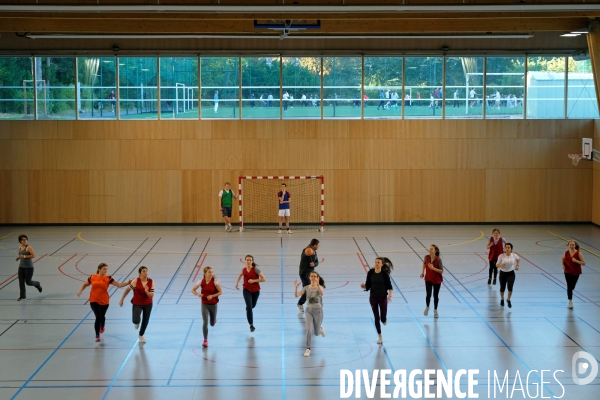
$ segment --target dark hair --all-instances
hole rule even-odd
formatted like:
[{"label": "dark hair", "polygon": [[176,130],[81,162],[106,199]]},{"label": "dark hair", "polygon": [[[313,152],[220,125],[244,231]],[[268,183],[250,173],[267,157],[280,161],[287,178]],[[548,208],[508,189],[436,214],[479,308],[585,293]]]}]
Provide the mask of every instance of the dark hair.
[{"label": "dark hair", "polygon": [[437,245],[433,244],[430,246],[433,246],[435,250],[435,256],[439,256],[440,254],[439,247]]},{"label": "dark hair", "polygon": [[245,259],[249,257],[251,258],[253,262],[252,263],[251,265],[254,267],[256,267],[257,266],[254,261],[254,257],[251,255],[247,255],[246,254]]},{"label": "dark hair", "polygon": [[318,276],[319,280],[319,285],[323,287],[324,288],[326,288],[325,283],[322,277],[315,271],[311,271],[309,275],[310,276],[312,274],[316,274]]},{"label": "dark hair", "polygon": [[494,228],[492,232],[493,233],[497,231],[500,235],[500,230],[498,228]]},{"label": "dark hair", "polygon": [[287,184],[286,183],[282,183],[281,185],[287,187]]},{"label": "dark hair", "polygon": [[106,266],[106,267],[109,266],[105,263],[100,263],[97,268],[97,273],[99,273],[99,272],[102,268]]},{"label": "dark hair", "polygon": [[310,241],[309,246],[310,247],[311,247],[320,243],[318,239],[314,238]]},{"label": "dark hair", "polygon": [[26,235],[22,234],[23,235],[19,235],[18,239],[19,243],[20,243],[22,239],[28,239],[28,237]]},{"label": "dark hair", "polygon": [[225,182],[224,185],[231,185],[230,182]]},{"label": "dark hair", "polygon": [[392,270],[393,270],[393,265],[391,261],[386,257],[378,257],[377,256],[376,261],[377,259],[381,261],[383,265],[382,266],[382,270],[389,275],[390,275]]},{"label": "dark hair", "polygon": [[572,242],[575,244],[575,249],[577,250],[581,249],[580,248],[578,244],[575,240],[570,240],[569,242],[568,240],[567,247],[571,241]]},{"label": "dark hair", "polygon": [[139,272],[141,275],[142,270],[146,269],[147,270],[148,268],[144,266],[140,266],[138,270],[138,274]]},{"label": "dark hair", "polygon": [[512,252],[513,249],[513,247],[512,243],[506,242],[505,244],[505,248],[506,246],[510,246]]}]

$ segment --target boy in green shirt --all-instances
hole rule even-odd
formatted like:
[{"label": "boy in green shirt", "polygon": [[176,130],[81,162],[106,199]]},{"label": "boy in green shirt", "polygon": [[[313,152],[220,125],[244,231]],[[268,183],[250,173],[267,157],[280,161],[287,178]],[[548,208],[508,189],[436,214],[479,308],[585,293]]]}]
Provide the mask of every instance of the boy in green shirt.
[{"label": "boy in green shirt", "polygon": [[224,189],[220,191],[218,195],[220,198],[220,210],[222,213],[225,224],[226,231],[231,232],[232,228],[230,220],[232,213],[232,202],[233,198],[237,198],[237,195],[230,189],[231,185],[229,182],[225,182]]}]

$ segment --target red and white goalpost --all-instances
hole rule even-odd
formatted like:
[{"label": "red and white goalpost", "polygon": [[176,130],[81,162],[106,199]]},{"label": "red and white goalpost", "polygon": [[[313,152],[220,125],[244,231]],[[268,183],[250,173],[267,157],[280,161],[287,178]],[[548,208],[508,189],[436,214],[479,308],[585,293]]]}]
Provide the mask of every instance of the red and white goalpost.
[{"label": "red and white goalpost", "polygon": [[240,231],[247,229],[277,229],[278,223],[278,193],[281,189],[281,184],[285,183],[290,194],[290,225],[294,230],[301,229],[311,229],[324,230],[324,176],[239,176],[239,219]]}]

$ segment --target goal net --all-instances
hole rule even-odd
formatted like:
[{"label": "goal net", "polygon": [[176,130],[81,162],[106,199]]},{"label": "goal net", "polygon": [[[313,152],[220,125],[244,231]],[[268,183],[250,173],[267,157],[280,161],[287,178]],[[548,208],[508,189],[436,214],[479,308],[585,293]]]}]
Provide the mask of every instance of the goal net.
[{"label": "goal net", "polygon": [[279,207],[278,194],[284,182],[287,186],[287,190],[290,195],[290,226],[291,230],[304,229],[312,229],[323,230],[324,224],[324,181],[323,176],[239,176],[239,215],[240,231],[247,229],[278,229],[278,211]]}]

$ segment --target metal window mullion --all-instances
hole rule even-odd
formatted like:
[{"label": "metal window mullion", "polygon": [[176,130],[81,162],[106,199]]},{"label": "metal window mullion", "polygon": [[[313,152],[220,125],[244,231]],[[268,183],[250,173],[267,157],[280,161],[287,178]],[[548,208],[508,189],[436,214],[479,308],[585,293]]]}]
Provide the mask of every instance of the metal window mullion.
[{"label": "metal window mullion", "polygon": [[527,99],[528,95],[527,94],[528,86],[527,82],[528,66],[528,54],[525,54],[524,84],[523,101],[523,119],[527,119]]},{"label": "metal window mullion", "polygon": [[197,74],[198,72],[197,86],[198,90],[197,95],[197,104],[198,110],[197,115],[197,119],[201,119],[201,58],[199,54],[197,56],[198,63],[197,61]]},{"label": "metal window mullion", "polygon": [[119,87],[120,69],[119,56],[115,57],[115,96],[115,119],[118,120],[120,119],[120,91]]},{"label": "metal window mullion", "polygon": [[[79,120],[79,92],[80,88],[78,78],[77,58],[75,55],[74,60],[74,65],[75,95],[74,97],[75,101],[75,120]],[[93,108],[93,103],[92,106]]]},{"label": "metal window mullion", "polygon": [[243,99],[242,101],[243,94],[242,89],[243,85],[242,78],[243,78],[242,71],[242,64],[241,62],[242,56],[238,57],[238,98],[239,110],[239,115],[238,119],[243,119],[243,107],[242,109]]},{"label": "metal window mullion", "polygon": [[487,94],[486,96],[487,90],[487,57],[484,57],[483,60],[484,61],[483,68],[483,79],[482,108],[482,115],[483,119],[487,119]]},{"label": "metal window mullion", "polygon": [[34,98],[33,96],[34,105],[33,109],[34,113],[34,120],[38,120],[37,111],[37,76],[36,57],[32,55],[33,79],[33,86]]},{"label": "metal window mullion", "polygon": [[[161,120],[161,111],[160,104],[161,106],[160,95],[160,58],[158,55],[156,58],[156,78],[157,96],[156,94],[157,100],[157,120]],[[178,107],[177,101],[175,107]]]},{"label": "metal window mullion", "polygon": [[362,61],[361,68],[361,80],[360,99],[359,104],[361,107],[361,119],[364,120],[364,109],[363,105],[364,87],[364,83],[365,67],[364,69],[365,61],[365,57],[363,53],[361,56],[361,63]]},{"label": "metal window mullion", "polygon": [[445,75],[446,67],[446,54],[444,53],[442,57],[442,119],[445,119],[446,109],[446,73]]},{"label": "metal window mullion", "polygon": [[280,120],[284,119],[283,118],[283,107],[284,107],[283,103],[284,101],[282,95],[283,97],[283,75],[282,56],[283,55],[279,54],[279,76],[280,82],[279,86],[280,92],[279,100],[280,106],[279,105],[280,113]]},{"label": "metal window mullion", "polygon": [[[405,60],[406,56],[402,56],[402,69],[401,74],[402,72],[402,77],[401,100],[402,107],[401,110],[401,118],[405,120],[405,100],[404,100],[406,95],[405,88]],[[412,96],[410,100],[409,101],[409,105],[411,101],[412,103]]]},{"label": "metal window mullion", "polygon": [[567,114],[568,110],[568,76],[569,78],[568,72],[569,74],[568,67],[568,57],[566,56],[564,57],[565,61],[565,77],[564,82],[565,80],[564,95],[564,119],[568,118]]},{"label": "metal window mullion", "polygon": [[319,100],[321,119],[322,121],[324,118],[324,111],[323,107],[324,99],[324,75],[323,71],[324,63],[324,58],[322,55],[320,58],[320,91]]}]

